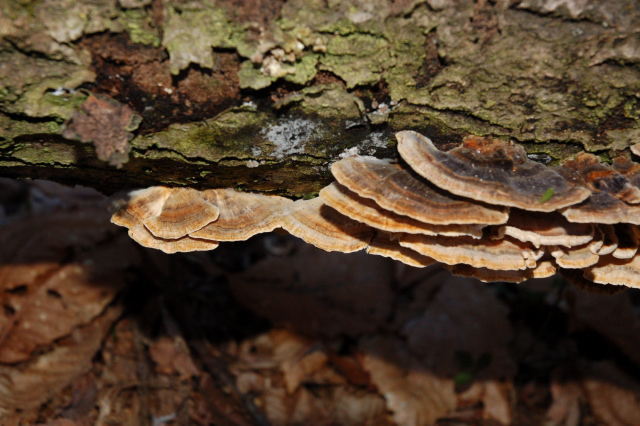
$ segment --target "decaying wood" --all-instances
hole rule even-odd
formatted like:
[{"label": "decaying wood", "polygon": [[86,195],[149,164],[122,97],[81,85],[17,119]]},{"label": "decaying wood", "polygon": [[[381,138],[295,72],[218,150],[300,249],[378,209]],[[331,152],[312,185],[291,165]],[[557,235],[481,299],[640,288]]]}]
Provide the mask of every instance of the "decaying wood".
[{"label": "decaying wood", "polygon": [[151,0],[87,3],[44,0],[32,6],[16,1],[3,2],[0,14],[0,176],[52,179],[67,184],[82,184],[109,193],[128,188],[160,184],[201,188],[226,187],[298,197],[311,197],[332,180],[328,166],[342,156],[356,154],[395,158],[395,131],[412,129],[429,136],[440,149],[453,147],[467,134],[490,135],[520,142],[532,159],[547,163],[567,159],[582,151],[593,152],[606,159],[640,141],[640,32],[640,13],[629,0],[555,3],[545,0],[483,2],[443,0],[370,1],[350,0],[330,9],[324,1],[247,2],[196,0],[189,2]]}]

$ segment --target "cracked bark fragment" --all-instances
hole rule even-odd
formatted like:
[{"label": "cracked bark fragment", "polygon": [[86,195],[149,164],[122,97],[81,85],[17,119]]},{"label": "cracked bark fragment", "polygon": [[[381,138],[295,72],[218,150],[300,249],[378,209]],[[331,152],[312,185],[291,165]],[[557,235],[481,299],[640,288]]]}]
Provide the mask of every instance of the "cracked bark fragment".
[{"label": "cracked bark fragment", "polygon": [[129,143],[133,138],[132,131],[136,129],[140,123],[141,117],[127,106],[105,96],[90,94],[79,110],[74,112],[62,133],[63,137],[84,142],[92,142],[94,146],[99,159],[119,168],[128,161],[128,157],[131,147]]}]

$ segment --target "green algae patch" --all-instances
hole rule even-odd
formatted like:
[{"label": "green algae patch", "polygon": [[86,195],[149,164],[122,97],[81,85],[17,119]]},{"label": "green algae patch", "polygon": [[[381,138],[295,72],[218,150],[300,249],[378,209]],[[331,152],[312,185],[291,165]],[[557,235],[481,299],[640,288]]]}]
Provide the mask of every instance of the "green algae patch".
[{"label": "green algae patch", "polygon": [[326,54],[320,58],[320,69],[330,71],[343,79],[350,89],[360,85],[373,85],[381,80],[381,72],[394,64],[390,55],[389,43],[382,37],[365,34],[351,34],[346,36],[334,36],[328,44]]},{"label": "green algae patch", "polygon": [[41,135],[48,135],[59,134],[60,130],[60,123],[53,119],[49,120],[36,121],[22,120],[13,117],[9,117],[4,114],[0,113],[0,139],[11,140],[19,136],[36,134]]},{"label": "green algae patch", "polygon": [[0,111],[13,114],[22,114],[33,117],[56,117],[62,119],[66,119],[86,97],[85,93],[73,90],[81,84],[95,80],[95,73],[81,66],[60,61],[51,61],[44,58],[30,56],[17,52],[5,52],[0,52],[0,61],[3,65],[0,69],[0,85],[3,89],[0,93]]},{"label": "green algae patch", "polygon": [[161,41],[158,30],[153,20],[146,11],[145,9],[130,9],[122,12],[119,16],[118,20],[128,34],[132,42],[156,47],[160,46]]},{"label": "green algae patch", "polygon": [[74,146],[61,143],[34,143],[30,144],[26,144],[12,153],[12,157],[20,160],[26,163],[42,165],[73,165],[76,160],[76,150]]},{"label": "green algae patch", "polygon": [[240,108],[229,110],[206,122],[192,123],[181,125],[176,125],[164,131],[155,134],[137,138],[132,141],[133,149],[143,149],[178,152],[186,159],[200,159],[210,162],[216,162],[226,157],[233,157],[250,159],[254,157],[252,151],[259,143],[258,133],[261,125],[267,122],[269,117],[265,114]]},{"label": "green algae patch", "polygon": [[163,35],[162,44],[169,53],[171,74],[177,74],[192,63],[208,68],[214,67],[213,47],[224,48],[233,48],[237,46],[239,34],[243,34],[242,27],[236,28],[226,17],[224,11],[216,7],[214,2],[204,0],[200,2],[189,2],[166,7],[167,17],[163,27]]},{"label": "green algae patch", "polygon": [[[616,31],[585,21],[570,23],[549,17],[542,17],[516,10],[500,12],[500,31],[488,37],[470,24],[476,12],[472,4],[460,4],[441,11],[436,30],[439,57],[432,60],[445,61],[446,65],[437,74],[423,78],[420,71],[430,64],[419,64],[408,56],[397,55],[396,60],[406,68],[401,74],[392,69],[385,75],[392,99],[430,107],[435,110],[457,112],[502,129],[509,136],[522,141],[571,143],[578,142],[588,151],[624,149],[640,136],[640,121],[627,113],[625,107],[640,89],[640,69],[609,62],[596,63],[592,58]],[[413,49],[410,42],[398,45],[398,36],[394,33],[395,51],[404,46],[408,51]]]},{"label": "green algae patch", "polygon": [[294,63],[292,65],[294,69],[292,73],[285,76],[284,79],[289,82],[296,84],[303,85],[307,83],[313,79],[317,73],[318,55],[316,54],[306,54]]},{"label": "green algae patch", "polygon": [[325,118],[341,118],[349,120],[353,120],[361,118],[365,108],[361,99],[345,90],[341,85],[333,83],[328,85],[317,85],[301,90],[300,92],[289,95],[274,105],[277,109],[281,109],[285,107],[289,107],[293,110],[298,111],[306,115],[316,115]]},{"label": "green algae patch", "polygon": [[242,63],[238,73],[240,89],[250,88],[255,90],[259,90],[267,87],[277,80],[275,77],[267,76],[262,73],[259,65],[254,64],[250,61],[247,60]]}]

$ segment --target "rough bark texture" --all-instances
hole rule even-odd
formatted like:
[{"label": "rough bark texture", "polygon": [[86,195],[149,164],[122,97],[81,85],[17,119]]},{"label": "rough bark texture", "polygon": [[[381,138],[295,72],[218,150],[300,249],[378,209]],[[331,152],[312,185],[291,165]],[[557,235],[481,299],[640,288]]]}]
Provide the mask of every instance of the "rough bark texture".
[{"label": "rough bark texture", "polygon": [[394,132],[409,128],[430,136],[440,148],[452,147],[466,134],[490,135],[517,140],[535,160],[557,162],[584,150],[597,153],[605,160],[640,141],[640,9],[634,0],[549,0],[485,1],[425,0],[273,1],[207,0],[179,1],[162,0],[32,1],[7,0],[0,3],[0,176],[42,178],[94,187],[104,192],[157,184],[198,187],[227,187],[309,198],[331,180],[329,165],[346,152],[383,157],[395,156]]}]

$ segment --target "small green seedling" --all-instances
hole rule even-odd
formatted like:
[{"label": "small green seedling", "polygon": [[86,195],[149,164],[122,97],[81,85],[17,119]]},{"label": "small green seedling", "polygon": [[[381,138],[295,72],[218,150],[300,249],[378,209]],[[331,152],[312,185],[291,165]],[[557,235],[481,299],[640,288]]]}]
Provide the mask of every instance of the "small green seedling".
[{"label": "small green seedling", "polygon": [[457,386],[464,386],[472,382],[477,374],[488,367],[492,361],[492,354],[488,352],[483,353],[474,361],[472,355],[466,351],[456,351],[455,356],[459,371],[455,376],[454,381]]},{"label": "small green seedling", "polygon": [[553,197],[554,193],[554,189],[551,187],[547,189],[547,190],[542,196],[540,200],[540,202],[541,204],[546,202],[548,201]]}]

